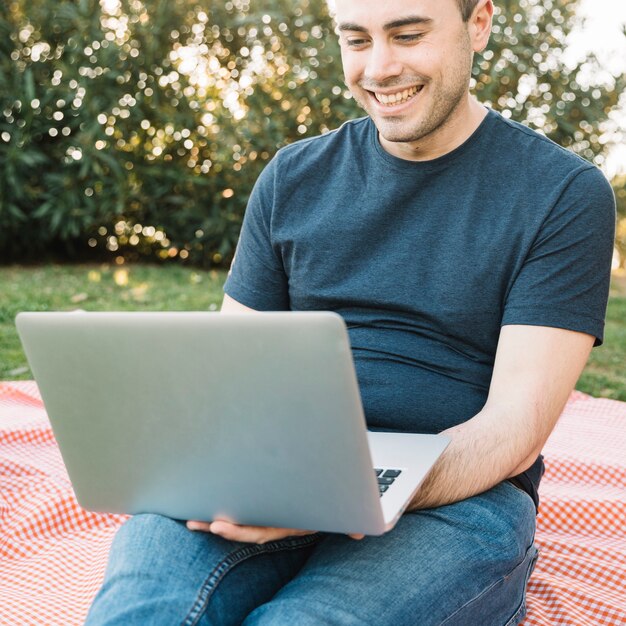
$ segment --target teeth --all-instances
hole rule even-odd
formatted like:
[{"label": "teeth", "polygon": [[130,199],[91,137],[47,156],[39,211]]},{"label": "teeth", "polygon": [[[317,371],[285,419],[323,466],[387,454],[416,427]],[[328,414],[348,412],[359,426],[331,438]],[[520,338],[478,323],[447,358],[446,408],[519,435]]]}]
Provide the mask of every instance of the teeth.
[{"label": "teeth", "polygon": [[421,90],[423,86],[415,86],[393,94],[382,94],[376,93],[374,94],[377,100],[383,104],[391,106],[405,102]]}]

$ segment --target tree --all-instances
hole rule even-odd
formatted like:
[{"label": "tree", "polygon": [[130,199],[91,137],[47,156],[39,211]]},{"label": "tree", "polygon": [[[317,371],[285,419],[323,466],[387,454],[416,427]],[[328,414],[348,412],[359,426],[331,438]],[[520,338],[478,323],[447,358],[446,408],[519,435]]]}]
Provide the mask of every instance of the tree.
[{"label": "tree", "polygon": [[567,0],[500,0],[496,5],[492,38],[488,50],[475,63],[473,75],[476,82],[475,91],[481,100],[489,103],[504,114],[545,134],[557,143],[600,165],[604,163],[607,147],[602,138],[614,126],[609,120],[609,113],[616,108],[626,85],[626,75],[610,75],[592,54],[570,68],[564,61],[568,35],[581,19],[577,15],[579,2]]},{"label": "tree", "polygon": [[[222,3],[193,0],[11,0],[0,7],[0,194],[0,256],[11,261],[47,250],[107,252],[131,257],[175,258],[204,265],[227,263],[233,252],[248,194],[262,168],[280,145],[334,128],[347,119],[362,114],[343,86],[337,42],[325,0],[232,0]],[[574,23],[577,3],[560,0],[501,1],[497,5],[491,49],[476,59],[473,76],[476,94],[506,115],[540,130],[556,141],[601,165],[606,148],[601,138],[624,84],[624,76],[603,76],[592,57],[570,69],[561,61],[566,36]]]}]

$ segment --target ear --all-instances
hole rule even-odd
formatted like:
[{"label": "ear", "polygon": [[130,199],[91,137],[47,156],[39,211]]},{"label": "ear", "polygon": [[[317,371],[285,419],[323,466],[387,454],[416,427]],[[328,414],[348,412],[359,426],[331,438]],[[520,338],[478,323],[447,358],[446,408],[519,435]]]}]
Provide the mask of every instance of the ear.
[{"label": "ear", "polygon": [[480,52],[486,48],[490,35],[494,8],[492,0],[479,0],[473,11],[468,23],[468,29],[472,43],[473,51]]}]

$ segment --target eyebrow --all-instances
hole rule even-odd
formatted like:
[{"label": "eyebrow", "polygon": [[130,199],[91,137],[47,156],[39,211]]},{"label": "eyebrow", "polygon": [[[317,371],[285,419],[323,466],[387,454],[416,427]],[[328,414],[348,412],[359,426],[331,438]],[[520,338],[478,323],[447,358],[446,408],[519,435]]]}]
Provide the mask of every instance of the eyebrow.
[{"label": "eyebrow", "polygon": [[[384,32],[405,26],[418,25],[428,25],[434,21],[430,18],[420,16],[409,16],[386,23],[383,27]],[[338,31],[346,31],[367,32],[366,28],[357,24],[347,22],[349,23],[342,23],[338,25]]]}]

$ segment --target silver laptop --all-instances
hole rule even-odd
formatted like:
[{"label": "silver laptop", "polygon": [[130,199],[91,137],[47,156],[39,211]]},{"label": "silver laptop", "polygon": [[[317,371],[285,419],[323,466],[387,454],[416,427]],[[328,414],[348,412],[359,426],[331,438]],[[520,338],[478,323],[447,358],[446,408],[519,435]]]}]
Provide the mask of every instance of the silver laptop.
[{"label": "silver laptop", "polygon": [[297,312],[242,314],[204,313],[98,313],[74,312],[66,313],[20,313],[15,322],[80,505],[89,510],[133,514],[150,511],[178,519],[211,520],[219,518],[245,524],[348,533],[381,534],[393,527],[449,440],[446,436],[367,432],[346,326],[339,315],[327,312]]}]

